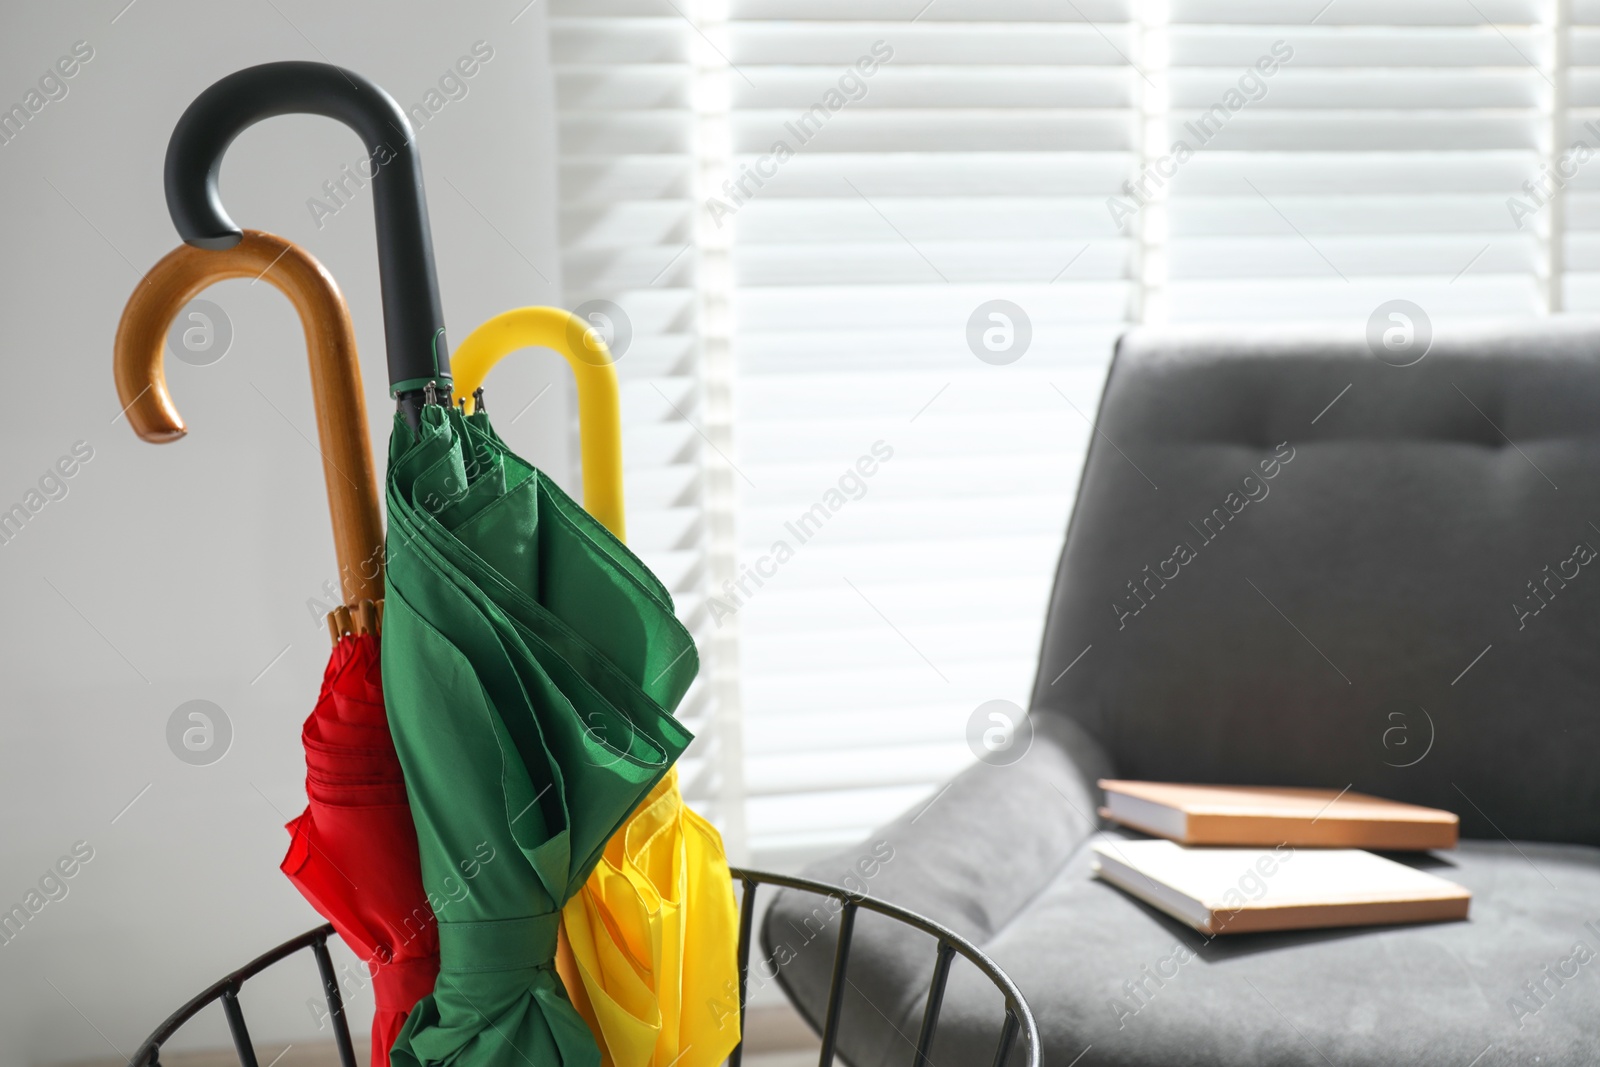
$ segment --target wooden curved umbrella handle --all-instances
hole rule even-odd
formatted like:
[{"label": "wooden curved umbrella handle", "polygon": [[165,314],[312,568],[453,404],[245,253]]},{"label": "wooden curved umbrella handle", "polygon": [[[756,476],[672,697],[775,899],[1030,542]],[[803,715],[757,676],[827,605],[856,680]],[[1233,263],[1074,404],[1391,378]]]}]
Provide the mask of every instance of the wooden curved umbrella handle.
[{"label": "wooden curved umbrella handle", "polygon": [[237,246],[209,251],[182,244],[159,261],[127,301],[116,335],[114,369],[119,396],[133,430],[146,442],[165,443],[180,439],[188,432],[169,394],[164,375],[163,352],[170,324],[185,305],[208,286],[223,279],[246,277],[264,279],[288,296],[300,316],[305,331],[320,444],[343,593],[348,606],[329,618],[335,633],[375,631],[383,589],[383,534],[358,356],[349,312],[335,280],[315,258],[293,243],[271,234],[247,229]]},{"label": "wooden curved umbrella handle", "polygon": [[587,323],[561,308],[525,307],[503,313],[484,322],[465,338],[451,356],[455,399],[463,404],[468,415],[475,409],[474,395],[496,363],[512,352],[527,347],[551,348],[565,358],[575,374],[579,405],[580,443],[584,508],[620,540],[626,541],[623,495],[620,399],[614,360],[602,337]]}]

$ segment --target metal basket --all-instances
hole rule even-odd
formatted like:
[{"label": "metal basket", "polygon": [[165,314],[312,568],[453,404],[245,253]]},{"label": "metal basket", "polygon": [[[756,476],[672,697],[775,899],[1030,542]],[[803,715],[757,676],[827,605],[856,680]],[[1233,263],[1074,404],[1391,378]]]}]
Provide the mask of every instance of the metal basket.
[{"label": "metal basket", "polygon": [[[743,887],[738,944],[740,1020],[743,1033],[749,959],[757,886],[766,885],[833,898],[843,905],[824,1020],[818,1067],[832,1067],[856,913],[860,908],[880,914],[932,936],[937,942],[935,960],[912,1067],[926,1067],[936,1031],[948,976],[955,954],[970,960],[993,984],[1005,1000],[1005,1020],[993,1063],[1004,1067],[1020,1036],[1026,1051],[1026,1067],[1040,1067],[1040,1048],[1036,1025],[1024,998],[1009,977],[978,948],[951,930],[906,909],[814,880],[734,868],[731,875]],[[260,1067],[238,997],[244,982],[302,949],[310,949],[317,962],[342,1067],[358,1067],[341,995],[326,941],[335,935],[332,925],[323,925],[289,940],[218,980],[172,1013],[141,1045],[129,1061],[129,1067],[159,1067],[161,1047],[200,1011],[220,999],[242,1067]],[[743,1042],[729,1055],[728,1067],[741,1067]]]}]

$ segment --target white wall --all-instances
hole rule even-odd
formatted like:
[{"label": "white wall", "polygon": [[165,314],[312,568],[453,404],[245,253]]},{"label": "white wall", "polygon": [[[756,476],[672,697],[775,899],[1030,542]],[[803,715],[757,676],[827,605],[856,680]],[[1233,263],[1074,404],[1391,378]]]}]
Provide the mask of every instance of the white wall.
[{"label": "white wall", "polygon": [[[0,24],[0,102],[9,107],[77,40],[89,41],[95,56],[0,154],[5,283],[0,293],[7,403],[0,419],[0,511],[18,502],[75,442],[86,441],[94,456],[0,554],[0,911],[20,901],[56,859],[84,840],[94,856],[0,954],[0,1065],[126,1054],[175,1005],[230,968],[319,920],[276,869],[288,839],[281,824],[304,805],[299,729],[317,690],[329,643],[305,605],[335,573],[315,432],[301,330],[286,300],[266,283],[228,282],[206,294],[229,314],[236,335],[227,357],[206,368],[168,361],[169,385],[192,431],[185,441],[158,448],[136,440],[119,413],[109,360],[119,311],[144,269],[177,243],[162,200],[162,159],[170,129],[187,102],[222,74],[273,59],[327,59],[362,71],[410,106],[478,39],[492,45],[495,57],[420,132],[449,335],[457,341],[486,316],[523,304],[558,303],[553,115],[543,4],[485,3],[145,0],[95,0],[87,4],[9,4]],[[342,282],[362,346],[373,439],[381,454],[389,419],[370,194],[316,226],[305,204],[324,181],[364,155],[355,134],[326,119],[286,116],[255,127],[237,141],[223,166],[223,199],[238,222],[304,243]],[[566,372],[552,354],[508,363],[491,382],[496,411],[516,411],[550,381],[558,384],[506,434],[516,448],[560,474],[568,472]],[[315,990],[309,959],[275,984],[247,989],[246,1010],[258,1037],[294,1041],[316,1033],[303,999]],[[177,705],[198,697],[222,706],[235,730],[230,752],[211,767],[186,766],[167,749],[165,724]],[[214,1012],[188,1044],[222,1044],[226,1033]]]}]

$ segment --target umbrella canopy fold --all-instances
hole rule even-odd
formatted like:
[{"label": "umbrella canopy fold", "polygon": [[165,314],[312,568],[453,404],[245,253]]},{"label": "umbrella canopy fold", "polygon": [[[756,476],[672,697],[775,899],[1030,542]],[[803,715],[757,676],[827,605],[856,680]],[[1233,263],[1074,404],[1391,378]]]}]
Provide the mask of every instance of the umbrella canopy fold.
[{"label": "umbrella canopy fold", "polygon": [[438,930],[420,874],[415,831],[401,770],[390,735],[383,702],[378,638],[373,633],[343,634],[328,664],[319,701],[303,727],[308,807],[287,825],[292,841],[280,868],[358,956],[367,962],[373,981],[372,1057],[375,1067],[389,1063],[388,1053],[415,1003],[432,991],[439,964]]},{"label": "umbrella canopy fold", "polygon": [[482,843],[495,853],[465,896],[438,909],[441,969],[433,995],[417,1004],[393,1051],[394,1064],[599,1064],[596,1042],[565,992],[554,966],[561,908],[582,887],[615,832],[662,779],[692,737],[671,715],[699,667],[691,636],[674,617],[668,592],[632,554],[547,477],[505,448],[481,411],[468,418],[440,404],[424,404],[416,433],[400,418],[391,437],[384,682],[388,712],[416,820],[424,883],[443,877]]}]

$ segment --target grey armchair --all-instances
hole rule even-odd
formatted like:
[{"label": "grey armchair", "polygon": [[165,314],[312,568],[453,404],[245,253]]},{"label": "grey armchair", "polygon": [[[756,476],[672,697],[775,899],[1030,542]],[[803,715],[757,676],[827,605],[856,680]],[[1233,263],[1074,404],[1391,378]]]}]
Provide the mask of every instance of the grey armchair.
[{"label": "grey armchair", "polygon": [[[972,766],[924,811],[908,813],[873,836],[892,850],[869,891],[950,926],[978,944],[1016,980],[1037,1016],[1047,1065],[1221,1065],[1594,1065],[1600,1058],[1600,324],[1557,320],[1438,340],[1420,363],[1400,368],[1377,360],[1359,335],[1134,331],[1119,342],[1060,561],[1030,708],[1032,749],[1014,766]],[[1474,891],[1468,922],[1205,938],[1091,877],[1088,847],[1102,836],[1095,778],[1348,787],[1460,813],[1460,849],[1408,859]],[[933,951],[866,917],[857,927],[839,1049],[854,1067],[910,1063]],[[933,1067],[986,1063],[1000,1014],[977,976],[951,975]],[[800,1010],[815,1015],[828,984],[830,928],[778,971]],[[768,954],[805,921],[802,901],[779,898],[762,926]],[[860,849],[810,867],[811,876],[838,882]]]}]

